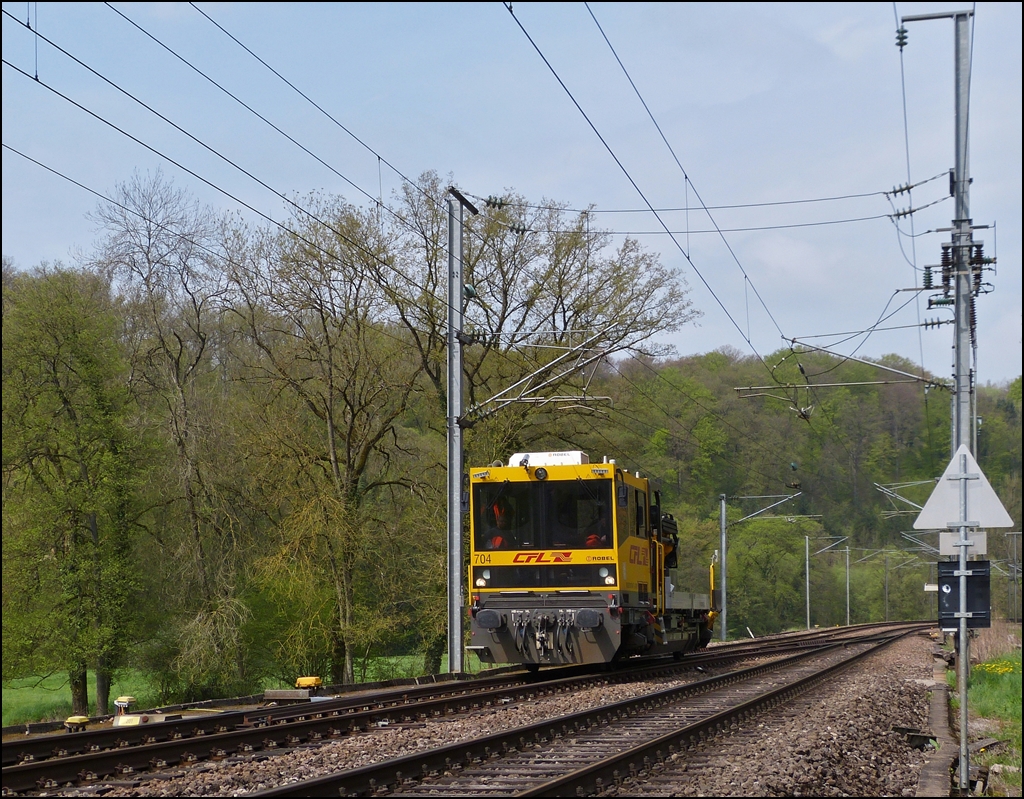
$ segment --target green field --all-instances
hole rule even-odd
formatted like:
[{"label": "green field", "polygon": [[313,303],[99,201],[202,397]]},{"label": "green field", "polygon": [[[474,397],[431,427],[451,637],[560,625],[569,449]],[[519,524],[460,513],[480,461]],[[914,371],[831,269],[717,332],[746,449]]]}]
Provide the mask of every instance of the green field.
[{"label": "green field", "polygon": [[[66,675],[51,675],[46,677],[29,677],[8,681],[2,688],[2,703],[3,727],[41,721],[62,720],[71,715],[71,693]],[[372,682],[414,678],[422,674],[422,655],[389,657],[371,658],[365,663],[357,663],[355,674],[356,682]],[[137,708],[154,708],[167,703],[162,701],[158,689],[142,672],[128,671],[113,681],[110,694],[111,702],[119,695],[131,695],[137,698]],[[89,715],[96,715],[94,674],[89,672]],[[473,673],[481,672],[481,665],[475,656],[466,656],[464,663],[465,671]],[[292,687],[290,682],[274,679],[267,681],[263,688]],[[447,671],[447,656],[442,661],[442,671]]]},{"label": "green field", "polygon": [[[4,684],[2,690],[2,726],[40,721],[63,720],[71,714],[71,694],[67,675],[51,675],[46,677],[30,677],[12,680]],[[111,701],[119,695],[131,695],[136,697],[141,707],[152,707],[158,704],[158,694],[142,673],[130,672],[113,681],[110,694]],[[95,716],[95,676],[89,671],[89,714]]]}]

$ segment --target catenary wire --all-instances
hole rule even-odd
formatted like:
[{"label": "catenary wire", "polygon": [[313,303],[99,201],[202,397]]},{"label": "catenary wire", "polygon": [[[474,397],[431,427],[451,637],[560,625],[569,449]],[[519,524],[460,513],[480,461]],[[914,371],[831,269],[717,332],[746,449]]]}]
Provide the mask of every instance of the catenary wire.
[{"label": "catenary wire", "polygon": [[[223,261],[229,265],[239,266],[237,263],[222,253],[213,250],[192,238],[156,221],[71,177],[3,142],[2,147],[58,177],[110,204],[145,221],[218,259]],[[405,340],[382,329],[381,334],[399,343],[406,344]],[[507,361],[511,359],[506,352],[497,349],[493,351]],[[285,231],[293,235],[298,235],[276,223]],[[312,247],[318,247],[311,242],[305,241]],[[330,253],[323,251],[328,255],[332,257]]]},{"label": "catenary wire", "polygon": [[[380,201],[300,143],[291,136],[225,88],[213,79],[109,3],[105,4],[141,32],[180,61],[230,97],[260,119],[361,193],[377,206],[382,206],[400,222],[415,233],[419,232],[408,220]],[[196,7],[201,14],[273,72],[278,73],[213,19]],[[390,163],[328,114],[327,116],[378,158],[378,163],[387,163],[390,168],[395,169]],[[401,173],[395,170],[406,182],[413,186],[432,202],[436,204],[436,200]],[[322,113],[327,113],[282,76],[277,75]],[[484,242],[483,236],[471,227],[467,226],[467,232]],[[441,303],[448,303],[436,295],[430,294]],[[411,283],[415,283],[409,277],[401,276]],[[441,252],[447,252],[447,247],[441,246]],[[399,271],[392,266],[393,271],[400,275]],[[546,231],[558,233],[562,231]]]},{"label": "catenary wire", "polygon": [[[865,344],[872,333],[877,331],[880,324],[898,313],[915,299],[917,293],[886,316],[886,312],[899,291],[894,291],[884,307],[875,324],[864,330],[851,334],[846,338],[829,346],[834,347],[838,346],[862,334],[864,338],[853,351],[846,355],[835,353],[829,353],[841,359],[838,363],[826,370],[809,375],[807,377],[815,377],[832,372],[848,361]],[[795,337],[792,342],[799,341]]]},{"label": "catenary wire", "polygon": [[[751,208],[814,203],[880,196],[894,195],[921,186],[948,175],[948,171],[944,170],[932,177],[911,185],[894,189],[825,197],[751,203],[741,203],[717,205],[704,205],[658,208],[652,209],[659,213]],[[616,214],[651,213],[651,209],[643,208],[613,209],[600,209],[592,208],[582,209],[569,207],[563,208],[553,206],[510,201],[503,203],[509,206],[545,210],[560,210],[581,214]],[[467,196],[482,202],[487,202],[487,198],[467,192]]]},{"label": "catenary wire", "polygon": [[737,331],[761,362],[768,368],[763,358],[707,281],[701,272],[658,214],[654,211],[653,206],[581,106],[515,14],[510,3],[504,3],[506,8],[527,39],[581,114],[630,183],[650,210],[659,221],[679,251],[690,265]]},{"label": "catenary wire", "polygon": [[430,202],[436,204],[436,200],[417,183],[407,176],[324,108],[261,57],[202,9],[194,1],[188,4],[226,36],[256,60],[329,120],[377,158],[378,162],[386,165],[405,182],[421,194]]},{"label": "catenary wire", "polygon": [[[668,227],[658,214],[653,210],[653,206],[639,187],[581,106],[515,14],[510,3],[505,3],[506,8],[523,33],[576,107],[634,188],[665,230],[668,232]],[[711,288],[707,281],[675,237],[670,232],[670,238],[704,284],[726,315],[768,372],[774,379],[774,374],[757,350],[748,336],[744,335],[743,331],[720,299]],[[783,337],[782,331],[762,300],[762,304]],[[829,420],[838,437],[839,432],[834,423]],[[731,254],[733,252],[727,241],[722,237]],[[849,451],[841,437],[839,442]],[[737,260],[741,270],[743,266]],[[695,195],[700,198],[695,189]]]},{"label": "catenary wire", "polygon": [[[869,221],[892,218],[892,214],[879,214],[871,216],[813,222],[744,227],[732,228],[722,228],[674,231],[668,230],[625,230],[609,229],[608,232],[614,235],[629,235],[633,236],[648,235],[678,235],[719,234],[731,232],[746,232],[775,230],[834,225]],[[549,231],[538,231],[531,228],[531,232],[551,232]],[[745,271],[743,277],[747,277]]]},{"label": "catenary wire", "polygon": [[[418,285],[416,281],[405,275],[397,269],[329,223],[323,220],[223,154],[159,112],[140,99],[94,69],[66,50],[37,31],[33,31],[34,36],[39,38],[130,99],[177,130],[188,138],[225,162],[312,220],[330,230],[341,239],[362,252],[371,259],[388,268],[412,285]],[[211,182],[204,180],[207,184],[226,194],[238,202],[239,200]],[[37,78],[36,82],[63,97],[71,100]],[[2,13],[20,23],[16,18],[4,9]],[[5,60],[3,61],[27,76],[25,72]],[[433,295],[440,302],[447,304],[447,301]],[[241,203],[251,210],[256,211],[251,205]],[[152,152],[165,157],[154,149],[150,148]],[[185,168],[176,162],[171,161],[180,168]],[[84,106],[76,104],[80,108],[87,110]],[[260,213],[264,218],[269,219],[267,215]],[[198,177],[196,173],[189,171],[192,175]],[[103,122],[101,117],[94,115]],[[123,133],[120,128],[115,128]],[[140,140],[134,139],[141,144]]]},{"label": "catenary wire", "polygon": [[[546,65],[580,112],[609,153],[643,200],[662,226],[668,232],[668,227],[658,214],[653,209],[653,205],[648,201],[646,196],[639,187],[605,140],[589,117],[576,100],[572,94],[538,46],[514,13],[510,3],[505,3],[506,7],[510,14],[542,59]],[[684,251],[675,236],[670,233],[670,237],[677,248],[684,257],[691,265],[698,276],[726,314],[737,330],[754,352],[774,380],[774,374],[762,357],[757,351],[749,337],[744,335],[743,331],[718,297],[711,288],[707,281],[701,273],[693,263],[688,253]],[[780,334],[785,337],[774,318],[762,299],[759,295],[754,287],[755,293],[760,301],[766,312],[772,320]],[[723,236],[723,241],[737,263],[746,278],[746,273],[732,249],[727,240]],[[834,423],[830,418],[830,424],[835,432],[840,442],[849,454],[849,449],[839,435],[839,432]],[[686,172],[679,163],[676,157],[676,161],[686,178]],[[676,156],[666,139],[666,144],[672,152],[674,158]],[[695,194],[703,205],[703,202],[695,188]],[[634,91],[636,87],[630,78],[630,83],[634,85]],[[640,96],[641,102],[643,102],[642,96]],[[654,120],[656,127],[657,122]],[[612,49],[614,54],[614,47]],[[644,104],[646,109],[646,102]],[[747,281],[750,282],[748,277]],[[627,78],[629,77],[627,72]],[[618,60],[617,54],[616,59]]]},{"label": "catenary wire", "polygon": [[[904,56],[902,43],[899,48],[901,87],[902,107],[904,128],[905,154],[907,173],[907,183],[911,184],[911,164],[909,144],[909,131]],[[911,262],[912,272],[915,281],[914,288],[917,289],[917,264],[915,226],[914,216],[911,214],[910,220]],[[923,344],[923,330],[918,329],[919,353],[922,371],[925,371]],[[915,303],[915,309],[919,326],[921,321],[921,312],[919,298]],[[897,28],[902,29],[895,1],[893,7]],[[901,232],[898,225],[896,225],[897,233],[901,251],[903,250]],[[908,189],[908,200],[911,207],[913,207],[912,193]]]},{"label": "catenary wire", "polygon": [[[645,100],[604,31],[590,7],[589,2],[584,4],[609,48],[665,144],[682,174],[686,183],[694,189],[694,193],[701,205],[705,206],[704,201],[688,176],[679,159]],[[749,277],[728,241],[722,236],[723,242],[761,304],[778,331],[780,335],[784,335],[780,327],[755,286]],[[720,229],[706,207],[704,209],[715,228]]]},{"label": "catenary wire", "polygon": [[807,339],[826,338],[831,338],[841,336],[846,336],[853,337],[864,334],[870,331],[878,332],[917,328],[923,325],[919,323],[914,324],[893,326],[889,327],[872,327],[864,330],[854,331],[847,331],[825,334],[819,334],[794,337],[793,342],[799,342]]},{"label": "catenary wire", "polygon": [[[377,205],[382,205],[378,199],[310,150],[304,145],[203,71],[138,23],[129,17],[108,1],[104,4],[140,32],[244,108],[283,136],[296,146],[368,199]],[[391,211],[394,216],[401,218],[395,212]]]}]

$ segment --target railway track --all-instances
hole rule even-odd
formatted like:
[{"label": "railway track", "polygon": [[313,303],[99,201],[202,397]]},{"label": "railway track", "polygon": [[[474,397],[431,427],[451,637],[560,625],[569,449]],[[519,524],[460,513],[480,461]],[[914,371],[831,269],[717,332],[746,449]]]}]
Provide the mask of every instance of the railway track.
[{"label": "railway track", "polygon": [[512,673],[489,678],[409,687],[291,706],[269,707],[141,727],[122,727],[69,734],[44,736],[3,743],[3,788],[6,793],[56,788],[70,784],[89,784],[109,779],[130,780],[141,772],[259,752],[279,752],[393,724],[406,724],[513,703],[527,703],[540,697],[573,691],[597,683],[613,683],[668,676],[696,668],[712,668],[747,658],[779,656],[783,652],[812,651],[857,631],[845,629],[817,631],[720,646],[677,662],[669,658],[651,659],[616,670],[597,673],[577,667],[548,670],[539,675]]},{"label": "railway track", "polygon": [[920,627],[912,627],[840,640],[775,661],[598,708],[320,778],[290,784],[256,793],[260,796],[396,795],[400,796],[465,795],[565,796],[594,794],[669,759],[675,759],[693,743],[720,734],[830,678],[846,667]]}]

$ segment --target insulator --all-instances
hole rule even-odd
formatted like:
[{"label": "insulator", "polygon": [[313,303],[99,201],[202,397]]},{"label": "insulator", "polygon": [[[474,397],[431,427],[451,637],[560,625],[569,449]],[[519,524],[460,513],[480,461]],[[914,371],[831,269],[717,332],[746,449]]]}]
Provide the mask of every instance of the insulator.
[{"label": "insulator", "polygon": [[924,266],[924,288],[929,290],[933,288],[933,279],[932,275],[931,266]]},{"label": "insulator", "polygon": [[942,285],[944,295],[948,297],[952,283],[952,257],[951,244],[943,244],[941,257],[942,275]]},{"label": "insulator", "polygon": [[984,263],[983,248],[983,243],[975,243],[973,246],[973,252],[970,259],[972,278],[972,291],[976,297],[980,289],[982,277],[982,264]]},{"label": "insulator", "polygon": [[955,301],[953,298],[943,297],[934,297],[929,299],[929,309],[936,307],[946,307],[954,305]]},{"label": "insulator", "polygon": [[972,343],[976,345],[977,341],[976,336],[976,297],[973,293],[969,298],[969,318],[970,332]]},{"label": "insulator", "polygon": [[896,30],[896,45],[902,50],[906,46],[908,39],[908,31],[902,26]]}]

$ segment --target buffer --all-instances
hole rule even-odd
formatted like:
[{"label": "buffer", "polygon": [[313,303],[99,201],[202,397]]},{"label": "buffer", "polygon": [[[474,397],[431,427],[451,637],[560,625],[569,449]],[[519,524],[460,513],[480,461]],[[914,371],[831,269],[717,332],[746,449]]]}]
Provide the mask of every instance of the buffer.
[{"label": "buffer", "polygon": [[[1014,523],[966,445],[961,444],[913,525],[915,529],[935,529],[944,530],[963,526],[987,528],[996,527],[1012,527]],[[960,495],[961,480],[966,476],[960,472],[961,455],[966,455],[967,511],[969,522],[961,521]]]}]

